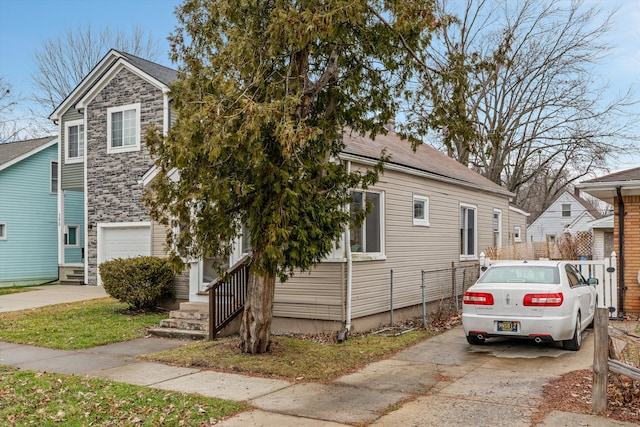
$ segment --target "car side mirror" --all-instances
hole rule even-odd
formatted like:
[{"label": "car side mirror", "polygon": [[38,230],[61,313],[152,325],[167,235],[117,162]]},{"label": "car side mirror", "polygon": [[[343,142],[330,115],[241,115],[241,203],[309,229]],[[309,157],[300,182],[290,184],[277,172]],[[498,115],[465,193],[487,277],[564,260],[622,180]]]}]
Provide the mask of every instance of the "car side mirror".
[{"label": "car side mirror", "polygon": [[599,281],[597,278],[589,278],[587,281],[588,284],[591,285],[598,285]]}]

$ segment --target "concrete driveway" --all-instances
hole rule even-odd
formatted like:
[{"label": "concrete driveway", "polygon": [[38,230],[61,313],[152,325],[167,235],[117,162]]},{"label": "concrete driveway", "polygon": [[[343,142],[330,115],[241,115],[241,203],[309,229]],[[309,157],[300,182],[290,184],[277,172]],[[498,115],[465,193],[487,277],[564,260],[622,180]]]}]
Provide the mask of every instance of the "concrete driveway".
[{"label": "concrete driveway", "polygon": [[[593,331],[585,331],[582,349],[578,352],[564,351],[560,345],[544,344],[540,345],[527,341],[490,340],[483,346],[470,346],[460,326],[399,353],[391,358],[371,364],[357,372],[341,377],[329,384],[299,383],[248,401],[256,410],[246,412],[220,423],[221,426],[264,425],[274,423],[285,426],[304,425],[334,425],[357,424],[376,426],[482,426],[529,427],[542,397],[542,387],[551,380],[567,372],[590,368],[593,360]],[[605,426],[626,425],[602,417],[557,412],[550,415],[543,422],[547,426],[575,425]]]}]

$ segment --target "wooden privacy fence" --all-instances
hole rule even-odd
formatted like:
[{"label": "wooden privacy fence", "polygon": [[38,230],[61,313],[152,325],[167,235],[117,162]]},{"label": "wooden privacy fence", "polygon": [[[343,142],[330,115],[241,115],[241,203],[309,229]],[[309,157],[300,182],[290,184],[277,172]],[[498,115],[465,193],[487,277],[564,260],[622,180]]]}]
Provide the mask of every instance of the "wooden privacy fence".
[{"label": "wooden privacy fence", "polygon": [[557,241],[513,243],[507,246],[485,248],[484,252],[490,259],[503,259],[507,260],[514,259],[530,260],[537,259],[588,259],[592,258],[593,248],[593,236],[591,232],[587,232],[581,231],[573,233],[567,231],[558,237]]}]

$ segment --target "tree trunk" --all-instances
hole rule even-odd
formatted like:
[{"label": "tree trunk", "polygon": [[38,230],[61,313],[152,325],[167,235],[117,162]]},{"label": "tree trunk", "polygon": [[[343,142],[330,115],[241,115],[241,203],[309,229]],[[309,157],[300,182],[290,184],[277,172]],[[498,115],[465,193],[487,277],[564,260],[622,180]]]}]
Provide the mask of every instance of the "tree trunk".
[{"label": "tree trunk", "polygon": [[240,347],[243,352],[252,354],[265,353],[268,349],[270,341],[270,331],[273,315],[273,306],[275,286],[275,277],[266,275],[262,276],[250,271],[248,292],[240,328],[240,334],[241,340]]}]

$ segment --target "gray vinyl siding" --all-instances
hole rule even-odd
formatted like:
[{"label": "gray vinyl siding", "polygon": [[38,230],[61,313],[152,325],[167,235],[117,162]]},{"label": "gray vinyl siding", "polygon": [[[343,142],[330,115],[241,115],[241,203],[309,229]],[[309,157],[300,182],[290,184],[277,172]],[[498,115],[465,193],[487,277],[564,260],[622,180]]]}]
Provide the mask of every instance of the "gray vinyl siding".
[{"label": "gray vinyl siding", "polygon": [[[510,245],[518,243],[527,243],[527,223],[526,225],[527,218],[526,216],[508,209],[506,219],[506,227],[504,228],[506,235],[507,240],[506,245]],[[521,242],[514,242],[514,231],[516,226],[519,226],[521,231]]]},{"label": "gray vinyl siding", "polygon": [[[450,268],[453,262],[456,266],[477,264],[478,260],[460,261],[459,211],[461,203],[477,206],[477,255],[493,243],[493,209],[500,209],[504,214],[508,208],[507,197],[452,184],[444,183],[386,169],[380,180],[371,191],[380,190],[384,192],[385,234],[385,260],[373,261],[353,261],[353,319],[390,310],[390,276],[393,269],[394,281],[393,299],[394,309],[421,304],[421,270],[429,271]],[[429,226],[413,226],[413,199],[414,195],[429,197]],[[434,301],[450,296],[449,284],[445,290],[436,283],[427,283],[427,301]],[[506,234],[503,230],[503,245]]]},{"label": "gray vinyl siding", "polygon": [[[461,203],[477,206],[477,255],[493,243],[493,209],[500,209],[503,213],[503,245],[507,245],[508,237],[506,216],[508,211],[508,200],[506,196],[436,181],[387,169],[376,185],[368,190],[384,193],[384,244],[386,260],[353,260],[353,270],[352,315],[353,319],[388,311],[390,304],[390,270],[394,270],[394,309],[421,304],[421,270],[434,270],[450,268],[453,261],[456,266],[478,264],[477,260],[460,262],[459,213]],[[346,290],[346,263],[326,262],[321,264],[309,274],[299,274],[285,283],[276,285],[274,315],[278,317],[329,320],[343,320]],[[451,296],[450,271],[442,272],[444,286],[436,282],[426,283],[427,301],[435,301]],[[413,195],[429,197],[429,226],[413,226],[413,199]],[[360,169],[354,163],[352,170]],[[438,278],[438,272],[429,276]]]},{"label": "gray vinyl siding", "polygon": [[345,263],[320,263],[311,273],[299,273],[284,283],[277,283],[275,292],[274,309],[274,316],[278,317],[340,321],[344,320],[345,270]]},{"label": "gray vinyl siding", "polygon": [[[151,227],[151,233],[152,237],[151,246],[151,255],[162,258],[168,255],[166,248],[166,238],[167,226],[152,220]],[[182,272],[175,277],[174,282],[175,296],[178,301],[189,301],[189,265],[187,264]]]},{"label": "gray vinyl siding", "polygon": [[167,256],[166,243],[166,236],[167,228],[166,226],[155,221],[152,221],[152,233],[151,252],[152,256],[163,257]]},{"label": "gray vinyl siding", "polygon": [[62,123],[60,127],[60,136],[59,141],[62,159],[61,170],[61,181],[62,189],[65,190],[82,191],[84,187],[84,162],[67,164],[65,160],[67,150],[66,149],[65,123],[71,121],[79,120],[83,119],[83,114],[79,113],[76,109],[72,108],[65,112],[62,119]]}]

